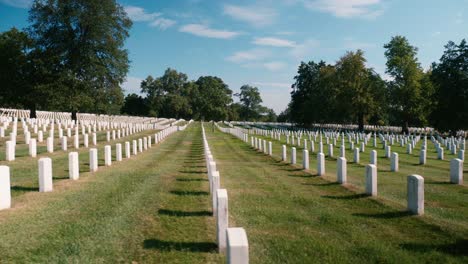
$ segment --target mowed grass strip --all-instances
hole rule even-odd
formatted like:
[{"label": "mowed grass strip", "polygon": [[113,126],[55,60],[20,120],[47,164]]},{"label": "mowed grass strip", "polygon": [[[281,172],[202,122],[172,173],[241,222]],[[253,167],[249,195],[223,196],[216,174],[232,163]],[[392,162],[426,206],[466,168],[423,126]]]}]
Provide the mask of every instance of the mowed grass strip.
[{"label": "mowed grass strip", "polygon": [[466,263],[468,259],[468,232],[465,228],[460,231],[460,226],[440,225],[430,217],[411,216],[403,210],[383,203],[379,200],[345,188],[335,183],[305,172],[301,169],[276,160],[254,150],[237,138],[219,131],[213,132],[207,129],[207,136],[221,176],[221,188],[227,188],[229,199],[230,226],[245,227],[249,241],[251,263],[434,263]]},{"label": "mowed grass strip", "polygon": [[[450,160],[457,157],[445,150],[445,160],[437,160],[437,155],[433,144],[428,139],[427,162],[424,166],[419,164],[419,154],[422,142],[418,143],[412,154],[406,154],[406,146],[401,148],[398,142],[390,148],[399,154],[399,172],[390,172],[390,158],[385,157],[383,146],[380,142],[375,148],[369,143],[364,152],[360,152],[360,163],[353,163],[353,151],[349,149],[349,143],[346,139],[346,151],[348,183],[346,187],[359,192],[365,192],[365,166],[370,163],[370,151],[376,149],[378,156],[377,168],[378,172],[378,196],[381,201],[385,200],[386,203],[402,210],[407,207],[407,175],[418,174],[425,178],[425,212],[441,225],[457,226],[461,232],[468,230],[468,180],[465,176],[464,185],[449,184],[449,175]],[[326,169],[326,175],[322,177],[331,182],[336,182],[336,168],[341,144],[340,140],[334,148],[334,157],[328,157],[328,146],[323,138]],[[286,139],[283,135],[280,142],[267,137],[258,137],[273,142],[273,157],[277,160],[281,160],[281,145],[286,145]],[[310,140],[308,144],[310,168],[309,172],[313,175],[317,173],[317,162],[318,142],[315,142],[315,153],[310,153]],[[300,146],[295,146],[297,150],[297,161],[296,168],[301,168],[303,157],[303,139]],[[290,162],[292,144],[288,144],[287,149],[287,161]],[[464,162],[464,174],[468,173],[468,163]],[[360,147],[360,144],[355,144],[355,147]]]},{"label": "mowed grass strip", "polygon": [[[43,157],[50,157],[52,160],[54,184],[63,180],[69,180],[68,161],[68,152],[79,152],[79,157],[80,177],[87,176],[84,172],[89,172],[89,149],[94,148],[98,149],[98,160],[99,166],[104,166],[104,145],[110,145],[112,150],[112,159],[114,163],[116,159],[116,143],[122,144],[122,156],[125,157],[125,142],[129,141],[132,147],[132,141],[148,136],[152,136],[152,141],[154,146],[154,134],[160,130],[146,130],[141,132],[108,142],[103,138],[104,142],[99,142],[97,146],[90,145],[86,149],[82,144],[78,150],[68,144],[68,151],[57,150],[57,146],[53,153],[46,152],[45,147],[35,158],[29,157],[27,145],[18,145],[16,153],[18,155],[14,161],[0,161],[0,165],[10,166],[11,182],[11,190],[13,198],[13,203],[15,203],[15,198],[28,192],[36,192],[39,190],[38,177],[38,160]],[[58,139],[54,140],[56,144]],[[134,159],[132,151],[132,159]],[[0,149],[0,152],[5,151]]]},{"label": "mowed grass strip", "polygon": [[174,134],[158,145],[132,159],[117,163],[108,168],[100,167],[99,171],[77,181],[64,181],[51,193],[41,193],[31,192],[19,197],[21,206],[0,212],[0,261],[18,263],[132,263],[201,263],[218,262],[222,257],[216,252],[214,220],[211,214],[208,185],[206,181],[206,172],[202,158],[201,131],[199,125],[192,125],[187,130]]}]

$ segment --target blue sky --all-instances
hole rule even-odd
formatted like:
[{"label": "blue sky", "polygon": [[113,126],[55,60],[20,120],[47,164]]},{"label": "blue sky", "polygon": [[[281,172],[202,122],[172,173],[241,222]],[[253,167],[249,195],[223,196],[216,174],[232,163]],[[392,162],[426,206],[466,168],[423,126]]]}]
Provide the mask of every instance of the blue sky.
[{"label": "blue sky", "polygon": [[[322,60],[332,64],[348,50],[364,49],[368,65],[385,77],[385,61],[383,45],[394,35],[405,35],[411,43],[419,48],[418,57],[423,67],[428,68],[432,61],[438,61],[444,50],[443,46],[450,40],[457,42],[468,37],[468,0],[331,0],[259,0],[255,1],[177,0],[169,1],[117,0],[123,5],[134,22],[126,47],[130,53],[131,66],[124,86],[126,93],[139,92],[139,82],[148,75],[161,76],[166,68],[171,67],[187,74],[191,80],[203,75],[213,75],[221,77],[235,93],[244,83],[259,87],[265,105],[273,109],[278,113],[285,108],[290,99],[290,87],[300,61]],[[23,28],[28,25],[27,14],[31,0],[0,0],[0,32],[13,27]]]}]

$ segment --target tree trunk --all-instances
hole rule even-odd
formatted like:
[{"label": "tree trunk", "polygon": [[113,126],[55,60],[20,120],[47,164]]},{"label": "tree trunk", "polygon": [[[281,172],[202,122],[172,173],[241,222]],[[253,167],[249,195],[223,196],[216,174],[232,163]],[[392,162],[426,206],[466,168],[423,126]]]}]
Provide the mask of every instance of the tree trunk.
[{"label": "tree trunk", "polygon": [[360,128],[358,128],[360,132],[363,132],[364,130],[364,115],[361,113],[359,113],[358,116],[358,127]]},{"label": "tree trunk", "polygon": [[73,121],[77,121],[77,111],[74,110],[70,113],[72,114],[71,117]]},{"label": "tree trunk", "polygon": [[30,116],[31,120],[33,118],[37,118],[36,107],[35,103],[34,105],[33,103],[32,106],[30,108]]},{"label": "tree trunk", "polygon": [[407,120],[406,122],[405,120],[402,126],[402,133],[410,134],[409,133],[409,129]]}]

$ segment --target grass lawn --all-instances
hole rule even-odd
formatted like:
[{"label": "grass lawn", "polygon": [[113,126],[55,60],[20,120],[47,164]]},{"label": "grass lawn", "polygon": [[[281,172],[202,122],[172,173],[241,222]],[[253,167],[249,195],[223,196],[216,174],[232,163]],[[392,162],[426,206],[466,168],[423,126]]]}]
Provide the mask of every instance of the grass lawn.
[{"label": "grass lawn", "polygon": [[[379,197],[373,198],[363,195],[364,175],[364,166],[369,159],[369,150],[361,154],[362,164],[348,164],[348,177],[351,184],[345,187],[335,183],[335,158],[327,158],[327,177],[315,177],[315,155],[311,155],[311,171],[305,172],[301,168],[279,161],[280,151],[280,144],[274,142],[274,158],[267,156],[252,149],[249,145],[230,135],[207,129],[207,137],[221,176],[221,187],[227,189],[229,198],[230,226],[238,226],[246,229],[250,247],[251,263],[359,263],[468,263],[468,192],[465,186],[448,185],[448,161],[437,161],[433,158],[436,154],[428,152],[428,165],[424,166],[415,165],[417,157],[400,155],[400,173],[389,173],[389,160],[379,159]],[[426,216],[412,216],[405,212],[406,200],[406,176],[412,173],[418,173],[424,176],[426,181]],[[298,164],[301,162],[302,150],[298,148]],[[353,153],[347,151],[348,161]],[[379,158],[384,153],[380,150]]]},{"label": "grass lawn", "polygon": [[[215,237],[215,223],[211,214],[210,201],[203,157],[200,125],[192,125],[184,131],[175,133],[161,143],[131,159],[113,163],[111,168],[100,167],[97,173],[82,172],[79,181],[63,180],[54,183],[54,191],[50,193],[39,193],[32,190],[13,197],[13,209],[0,211],[0,262],[29,263],[112,263],[118,262],[129,263],[212,263],[221,262],[224,258],[216,252]],[[13,172],[12,178],[27,171],[18,167]],[[54,163],[64,163],[65,160],[56,159]],[[34,178],[38,177],[34,169]]]}]

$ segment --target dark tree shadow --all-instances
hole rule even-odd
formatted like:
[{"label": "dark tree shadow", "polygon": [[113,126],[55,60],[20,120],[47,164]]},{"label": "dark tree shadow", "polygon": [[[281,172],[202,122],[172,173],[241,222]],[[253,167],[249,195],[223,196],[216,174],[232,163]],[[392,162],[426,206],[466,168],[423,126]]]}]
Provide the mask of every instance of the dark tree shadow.
[{"label": "dark tree shadow", "polygon": [[205,172],[201,171],[179,171],[179,173],[190,174],[205,174]]},{"label": "dark tree shadow", "polygon": [[186,211],[174,210],[160,209],[159,211],[158,209],[158,214],[163,215],[181,217],[187,217],[206,216],[211,216],[214,214],[210,211],[205,211],[207,210],[199,211]]},{"label": "dark tree shadow", "polygon": [[[337,182],[329,182],[325,183],[303,183],[303,185],[321,186],[328,186],[339,185],[339,183]],[[317,176],[319,175],[315,175],[313,176]]]},{"label": "dark tree shadow", "polygon": [[217,245],[212,242],[183,242],[165,241],[157,239],[145,239],[142,246],[146,249],[153,249],[163,251],[179,251],[200,252],[215,252],[217,249]]},{"label": "dark tree shadow", "polygon": [[368,197],[368,195],[364,193],[360,193],[362,194],[356,194],[344,196],[340,196],[324,195],[320,197],[331,199],[342,200],[351,200],[363,198]]},{"label": "dark tree shadow", "polygon": [[410,251],[418,252],[422,253],[436,250],[437,251],[456,256],[468,256],[468,239],[460,239],[455,242],[447,244],[439,245],[435,245],[415,243],[405,243],[399,245],[404,249]]},{"label": "dark tree shadow", "polygon": [[209,181],[206,179],[196,178],[192,179],[188,178],[176,178],[176,181],[186,182],[190,182],[205,181]]},{"label": "dark tree shadow", "polygon": [[32,187],[16,186],[11,186],[11,190],[14,191],[39,191],[39,187]]},{"label": "dark tree shadow", "polygon": [[450,185],[451,183],[447,181],[425,181],[425,184],[440,185]]},{"label": "dark tree shadow", "polygon": [[291,177],[302,178],[311,178],[314,176],[310,174],[290,174],[287,176]]},{"label": "dark tree shadow", "polygon": [[351,215],[362,217],[372,218],[381,219],[389,219],[405,217],[413,215],[411,212],[407,211],[396,211],[392,212],[380,213],[375,214],[359,213],[355,213]]},{"label": "dark tree shadow", "polygon": [[183,196],[191,195],[192,196],[202,196],[209,195],[209,193],[205,191],[186,191],[174,190],[169,192],[172,194]]}]

